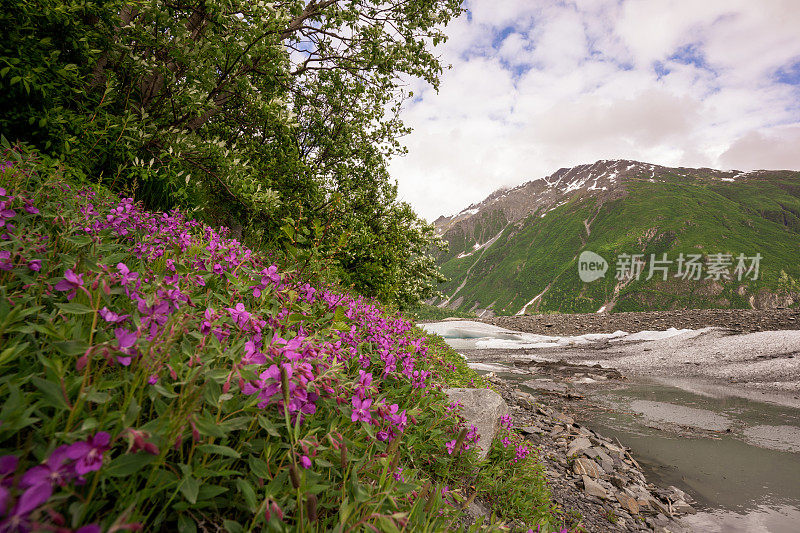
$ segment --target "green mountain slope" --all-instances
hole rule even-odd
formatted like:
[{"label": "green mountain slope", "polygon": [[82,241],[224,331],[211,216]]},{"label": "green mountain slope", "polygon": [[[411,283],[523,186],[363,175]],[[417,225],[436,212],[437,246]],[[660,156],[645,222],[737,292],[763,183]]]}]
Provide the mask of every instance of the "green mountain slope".
[{"label": "green mountain slope", "polygon": [[[577,312],[616,311],[723,307],[741,308],[792,305],[800,298],[790,289],[791,278],[800,278],[800,172],[762,171],[745,175],[702,169],[670,169],[632,162],[600,162],[577,171],[562,169],[568,180],[547,180],[551,201],[533,206],[529,198],[515,203],[511,190],[503,201],[492,201],[472,208],[469,216],[453,223],[442,218],[436,222],[452,247],[439,258],[443,272],[451,279],[440,287],[446,298],[435,303],[452,308],[510,314],[539,311]],[[578,257],[585,249],[597,253],[608,262],[608,270],[603,278],[587,283],[579,279]],[[642,277],[625,282],[616,279],[616,261],[620,254],[643,254]],[[677,278],[679,255],[702,254],[703,270],[700,280]],[[730,280],[708,278],[708,261],[715,253],[731,254]],[[758,280],[751,273],[738,280],[734,271],[739,253],[751,257],[758,253],[761,257]],[[651,254],[660,259],[665,252],[671,261],[666,282],[659,271],[648,281]],[[523,203],[531,206],[526,216],[508,216],[510,206],[519,213]]]}]

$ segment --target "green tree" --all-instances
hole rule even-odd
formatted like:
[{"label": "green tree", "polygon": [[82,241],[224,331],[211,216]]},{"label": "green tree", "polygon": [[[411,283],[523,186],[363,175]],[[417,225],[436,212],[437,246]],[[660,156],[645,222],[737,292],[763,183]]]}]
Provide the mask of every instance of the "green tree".
[{"label": "green tree", "polygon": [[[284,218],[320,220],[331,242],[346,235],[335,259],[358,290],[387,299],[407,300],[396,292],[437,278],[432,262],[425,259],[433,231],[396,200],[396,191],[385,167],[389,158],[403,151],[398,139],[407,131],[397,115],[404,99],[403,80],[414,75],[436,86],[442,68],[431,48],[446,38],[441,28],[461,12],[460,0],[292,0],[272,2],[241,0],[117,0],[106,2],[67,0],[19,0],[0,13],[0,22],[6,34],[0,48],[0,129],[8,138],[26,141],[51,154],[66,158],[88,176],[97,177],[159,209],[181,206],[242,231],[252,240],[272,241]],[[423,269],[417,280],[400,281],[399,275]],[[402,244],[426,242],[397,252]]]}]

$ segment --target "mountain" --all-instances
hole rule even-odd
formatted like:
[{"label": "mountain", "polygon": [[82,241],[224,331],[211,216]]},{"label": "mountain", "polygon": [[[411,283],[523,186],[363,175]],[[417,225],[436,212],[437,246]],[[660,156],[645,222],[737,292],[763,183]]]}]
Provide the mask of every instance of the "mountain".
[{"label": "mountain", "polygon": [[[797,280],[800,276],[800,171],[723,171],[706,168],[671,168],[628,160],[602,160],[595,163],[561,169],[547,177],[497,192],[455,215],[438,219],[433,223],[450,247],[436,259],[450,281],[440,285],[444,298],[431,302],[439,306],[485,314],[520,314],[526,312],[598,312],[695,308],[737,308],[795,306],[800,300]],[[609,264],[605,275],[589,282],[581,280],[578,262],[586,250],[597,254]],[[702,263],[700,279],[680,275],[678,262],[683,253],[682,274],[687,273],[687,260]],[[642,277],[621,276],[616,262],[622,258],[623,264],[642,266]],[[647,280],[653,258],[670,262],[653,263],[653,276]],[[746,269],[758,266],[758,275]],[[584,271],[593,266],[584,260]]]}]

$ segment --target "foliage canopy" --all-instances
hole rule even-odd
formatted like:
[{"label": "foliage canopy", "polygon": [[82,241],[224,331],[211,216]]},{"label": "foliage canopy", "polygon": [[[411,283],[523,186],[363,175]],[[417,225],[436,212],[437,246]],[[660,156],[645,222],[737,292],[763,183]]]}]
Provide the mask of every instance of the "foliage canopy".
[{"label": "foliage canopy", "polygon": [[9,139],[25,141],[66,160],[82,174],[134,195],[153,208],[183,207],[211,221],[227,224],[254,244],[279,245],[279,229],[289,217],[292,225],[311,226],[315,219],[323,230],[318,243],[340,275],[358,291],[403,305],[430,296],[441,277],[427,253],[435,239],[433,229],[397,198],[397,191],[387,172],[387,159],[404,152],[398,140],[407,131],[398,115],[402,102],[412,94],[404,89],[404,80],[417,76],[436,86],[442,67],[431,48],[445,39],[442,28],[461,12],[460,0],[291,0],[275,2],[232,0],[198,1],[50,1],[24,0],[10,4],[0,15],[6,35],[0,47],[0,131]]}]

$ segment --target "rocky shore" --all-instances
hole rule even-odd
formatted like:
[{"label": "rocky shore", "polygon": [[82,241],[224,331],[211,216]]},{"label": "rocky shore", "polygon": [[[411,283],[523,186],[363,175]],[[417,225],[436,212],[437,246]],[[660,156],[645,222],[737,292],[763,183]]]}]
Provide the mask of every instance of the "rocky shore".
[{"label": "rocky shore", "polygon": [[619,330],[633,332],[644,330],[665,330],[669,328],[684,329],[700,329],[706,327],[718,327],[727,329],[734,333],[747,333],[763,331],[800,329],[800,309],[702,309],[642,312],[627,312],[608,314],[550,314],[515,316],[506,316],[478,319],[478,321],[517,331],[546,335],[580,335],[590,333],[612,333]]},{"label": "rocky shore", "polygon": [[626,447],[579,424],[568,414],[564,400],[575,400],[557,391],[545,391],[537,397],[522,391],[489,373],[487,377],[509,406],[514,425],[540,450],[540,458],[554,499],[569,517],[569,513],[580,513],[580,523],[586,531],[601,532],[655,531],[661,533],[682,531],[675,518],[695,511],[691,497],[676,487],[661,488],[649,483],[641,469]]}]

